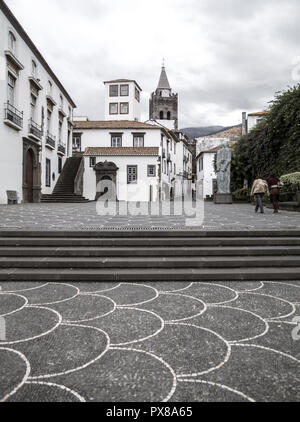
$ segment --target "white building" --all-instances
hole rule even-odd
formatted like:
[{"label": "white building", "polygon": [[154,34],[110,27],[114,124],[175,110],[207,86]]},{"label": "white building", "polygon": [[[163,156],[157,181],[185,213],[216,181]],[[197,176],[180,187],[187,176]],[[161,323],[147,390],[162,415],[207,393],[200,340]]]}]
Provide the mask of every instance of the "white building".
[{"label": "white building", "polygon": [[0,161],[0,204],[7,204],[7,191],[13,191],[17,193],[19,202],[40,202],[41,193],[51,193],[67,157],[72,156],[72,122],[73,110],[76,106],[68,93],[5,3],[1,0],[0,7],[0,125],[1,154]]},{"label": "white building", "polygon": [[140,98],[142,90],[135,80],[119,79],[110,81],[104,82],[105,88],[105,120],[121,120],[140,121],[141,115],[140,102]]},{"label": "white building", "polygon": [[[184,135],[177,131],[171,131],[164,127],[153,122],[143,123],[139,121],[140,111],[140,102],[136,99],[140,97],[141,90],[136,82],[128,79],[119,79],[104,83],[106,87],[105,104],[105,121],[90,121],[85,117],[74,118],[75,125],[73,139],[74,153],[83,154],[84,165],[82,189],[79,193],[89,200],[96,200],[106,192],[121,201],[154,201],[182,195],[182,180],[191,178],[192,172],[192,155],[188,148]],[[116,186],[113,192],[104,191],[110,181]],[[121,104],[126,104],[127,115],[123,110],[120,114]]]},{"label": "white building", "polygon": [[268,111],[263,111],[261,112],[256,112],[247,114],[246,112],[243,112],[242,117],[242,132],[243,136],[247,134],[260,123],[263,119],[268,113]]}]

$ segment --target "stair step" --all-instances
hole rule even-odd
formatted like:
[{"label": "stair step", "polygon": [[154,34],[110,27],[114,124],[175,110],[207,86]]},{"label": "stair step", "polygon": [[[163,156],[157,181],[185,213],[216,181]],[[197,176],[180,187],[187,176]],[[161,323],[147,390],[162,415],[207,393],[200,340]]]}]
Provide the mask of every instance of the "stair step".
[{"label": "stair step", "polygon": [[112,268],[116,269],[121,268],[157,268],[166,268],[170,269],[179,268],[185,268],[189,269],[194,268],[227,268],[260,267],[300,267],[300,257],[286,257],[282,258],[276,257],[195,257],[184,256],[186,257],[160,257],[150,258],[142,257],[138,258],[120,257],[105,257],[99,258],[86,257],[82,258],[78,257],[71,258],[55,257],[40,258],[26,257],[21,258],[9,257],[0,258],[0,268],[9,268],[13,267],[18,268],[84,268],[90,269],[95,268]]},{"label": "stair step", "polygon": [[81,269],[77,270],[65,269],[36,269],[32,268],[28,269],[0,269],[0,281],[31,281],[64,282],[70,281],[75,282],[105,281],[132,282],[159,281],[239,281],[264,280],[268,281],[291,280],[300,280],[300,267],[290,268],[266,268],[257,267],[253,268],[194,269],[196,268],[186,269],[105,269]]},{"label": "stair step", "polygon": [[201,257],[208,256],[285,256],[290,255],[295,256],[300,255],[300,246],[289,246],[285,247],[281,246],[259,247],[254,246],[242,247],[184,247],[180,246],[163,248],[159,247],[141,247],[139,248],[127,247],[58,247],[54,246],[50,247],[34,247],[30,246],[20,247],[9,246],[5,247],[0,247],[0,256],[5,257],[13,256],[16,257],[49,257],[53,256],[60,257],[108,257],[143,256],[147,257],[154,256],[160,257],[175,256],[197,256]]},{"label": "stair step", "polygon": [[74,246],[115,247],[133,246],[144,247],[167,247],[182,246],[191,247],[204,246],[208,247],[217,246],[217,247],[230,246],[240,247],[241,246],[300,246],[300,238],[221,238],[205,238],[175,237],[166,238],[162,237],[152,238],[124,238],[104,237],[94,238],[72,237],[51,237],[47,238],[39,237],[0,237],[0,246],[54,246],[58,247],[69,246]]}]

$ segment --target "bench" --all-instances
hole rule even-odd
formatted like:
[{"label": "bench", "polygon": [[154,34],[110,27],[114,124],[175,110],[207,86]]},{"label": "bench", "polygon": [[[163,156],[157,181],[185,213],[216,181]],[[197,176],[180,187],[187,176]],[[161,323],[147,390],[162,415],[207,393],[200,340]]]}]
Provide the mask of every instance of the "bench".
[{"label": "bench", "polygon": [[8,205],[13,205],[18,204],[18,193],[15,191],[7,191],[6,194],[7,192]]}]

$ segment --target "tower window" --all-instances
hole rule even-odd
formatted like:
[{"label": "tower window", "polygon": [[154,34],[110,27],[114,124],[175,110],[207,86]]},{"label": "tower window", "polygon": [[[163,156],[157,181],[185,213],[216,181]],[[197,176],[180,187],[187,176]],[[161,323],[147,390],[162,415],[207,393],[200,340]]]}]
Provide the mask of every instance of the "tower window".
[{"label": "tower window", "polygon": [[121,103],[120,106],[120,114],[129,114],[129,103]]},{"label": "tower window", "polygon": [[135,89],[135,98],[139,103],[140,101],[140,92],[136,87]]},{"label": "tower window", "polygon": [[119,95],[119,86],[117,85],[110,85],[109,88],[109,93],[110,97],[118,97]]},{"label": "tower window", "polygon": [[129,85],[121,85],[120,88],[120,95],[123,96],[129,96]]},{"label": "tower window", "polygon": [[118,103],[110,103],[109,106],[109,113],[110,115],[114,115],[118,114]]},{"label": "tower window", "polygon": [[167,120],[171,120],[171,112],[168,112],[167,115]]},{"label": "tower window", "polygon": [[162,110],[160,113],[160,120],[163,120],[164,118],[164,113]]}]

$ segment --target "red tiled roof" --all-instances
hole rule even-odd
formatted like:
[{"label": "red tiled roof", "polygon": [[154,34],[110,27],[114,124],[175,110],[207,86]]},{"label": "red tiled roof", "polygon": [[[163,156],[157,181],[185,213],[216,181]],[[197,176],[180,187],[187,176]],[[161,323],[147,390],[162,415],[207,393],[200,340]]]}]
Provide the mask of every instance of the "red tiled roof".
[{"label": "red tiled roof", "polygon": [[86,156],[159,156],[159,147],[87,147],[84,154]]},{"label": "red tiled roof", "polygon": [[[221,149],[222,145],[219,145],[219,146],[209,149],[210,150],[203,151],[197,155],[197,160],[200,156],[201,155],[205,153],[215,153],[219,151]],[[228,142],[230,148],[232,148],[236,145],[238,141],[230,141],[232,142]]]},{"label": "red tiled roof", "polygon": [[155,125],[140,122],[134,121],[119,121],[113,120],[111,121],[76,121],[74,122],[75,126],[74,130],[79,129],[133,129],[160,129],[160,127]]},{"label": "red tiled roof", "polygon": [[266,111],[260,111],[262,112],[251,113],[247,115],[249,116],[261,116],[266,115],[270,112]]},{"label": "red tiled roof", "polygon": [[233,127],[235,128],[228,129],[221,132],[219,132],[215,134],[207,136],[207,138],[238,138],[242,136],[242,127]]}]

